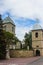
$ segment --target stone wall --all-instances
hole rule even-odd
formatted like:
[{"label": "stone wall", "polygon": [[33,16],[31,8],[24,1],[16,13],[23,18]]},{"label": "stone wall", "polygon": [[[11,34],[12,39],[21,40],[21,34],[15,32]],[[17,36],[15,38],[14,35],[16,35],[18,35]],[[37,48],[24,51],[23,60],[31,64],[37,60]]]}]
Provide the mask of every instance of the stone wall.
[{"label": "stone wall", "polygon": [[25,57],[32,57],[33,55],[33,51],[25,50],[10,50],[10,56],[11,58],[18,57],[16,58]]}]

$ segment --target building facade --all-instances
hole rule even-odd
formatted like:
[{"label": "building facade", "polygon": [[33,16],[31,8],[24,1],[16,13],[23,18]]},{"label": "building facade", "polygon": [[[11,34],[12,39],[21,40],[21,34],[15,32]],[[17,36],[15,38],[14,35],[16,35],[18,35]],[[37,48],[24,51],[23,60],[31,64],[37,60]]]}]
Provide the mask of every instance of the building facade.
[{"label": "building facade", "polygon": [[[9,32],[12,33],[15,37],[15,25],[12,19],[8,16],[3,20],[3,25],[4,23],[3,28],[3,29],[7,31],[5,32]],[[10,44],[10,49],[20,49],[21,45],[21,43],[19,42],[15,43],[17,44],[13,43],[15,44]]]},{"label": "building facade", "polygon": [[[15,25],[12,19],[8,16],[3,20],[3,28],[6,32],[10,32],[11,33],[15,36]],[[15,48],[15,42],[14,45],[12,41],[12,45],[11,43],[9,47],[10,49]]]},{"label": "building facade", "polygon": [[32,47],[34,51],[34,55],[37,56],[43,56],[43,31],[42,27],[38,24],[36,24],[33,26],[32,35]]},{"label": "building facade", "polygon": [[9,32],[15,35],[15,25],[12,19],[8,16],[9,17],[6,17],[3,21],[4,26],[3,24],[4,30],[6,30],[8,32]]}]

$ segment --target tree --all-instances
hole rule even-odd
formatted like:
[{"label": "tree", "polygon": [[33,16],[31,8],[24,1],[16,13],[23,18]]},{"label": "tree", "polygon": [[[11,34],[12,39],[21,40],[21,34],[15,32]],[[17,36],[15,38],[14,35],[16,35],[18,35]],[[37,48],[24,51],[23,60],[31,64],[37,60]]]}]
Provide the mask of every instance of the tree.
[{"label": "tree", "polygon": [[12,33],[4,31],[6,40],[6,59],[10,59],[10,52],[9,54],[10,50],[9,52],[10,48],[10,46],[11,44],[13,49],[13,42],[12,42],[14,35]]},{"label": "tree", "polygon": [[9,46],[12,45],[12,49],[14,44],[16,45],[16,43],[20,41],[17,37],[12,34],[12,33],[4,31],[4,32],[6,39],[6,43],[8,50],[9,48]]},{"label": "tree", "polygon": [[17,45],[19,41],[20,45],[20,50],[22,47],[22,45],[20,40],[15,36],[14,35],[14,39],[12,40],[14,40],[14,44]]},{"label": "tree", "polygon": [[16,36],[14,37],[15,43],[15,44],[20,41]]},{"label": "tree", "polygon": [[32,33],[30,32],[28,33],[26,33],[24,37],[25,39],[25,47],[26,49],[28,45],[30,50],[31,48],[32,50]]},{"label": "tree", "polygon": [[12,43],[12,42],[14,35],[12,33],[4,31],[6,43],[6,44],[9,49],[9,45],[14,43]]},{"label": "tree", "polygon": [[3,23],[1,15],[0,16],[0,59],[5,59],[6,57],[6,47],[5,36],[3,29]]}]

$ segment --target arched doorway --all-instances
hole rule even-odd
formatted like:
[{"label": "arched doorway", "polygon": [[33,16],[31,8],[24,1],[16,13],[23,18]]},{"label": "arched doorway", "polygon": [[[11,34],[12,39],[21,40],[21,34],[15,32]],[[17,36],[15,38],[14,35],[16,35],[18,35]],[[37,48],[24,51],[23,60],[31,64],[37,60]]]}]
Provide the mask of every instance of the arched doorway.
[{"label": "arched doorway", "polygon": [[36,56],[40,56],[40,50],[36,50]]}]

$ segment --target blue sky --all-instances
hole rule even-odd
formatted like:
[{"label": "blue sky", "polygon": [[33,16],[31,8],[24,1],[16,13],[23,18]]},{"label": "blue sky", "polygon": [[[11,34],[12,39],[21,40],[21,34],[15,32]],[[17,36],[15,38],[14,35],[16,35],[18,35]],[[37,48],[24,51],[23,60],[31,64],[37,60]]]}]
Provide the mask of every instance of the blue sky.
[{"label": "blue sky", "polygon": [[16,36],[21,40],[23,40],[25,33],[30,31],[31,30],[33,25],[38,22],[35,20],[38,18],[40,20],[39,23],[43,28],[43,0],[0,0],[0,14],[2,14],[3,19],[9,15],[7,14],[8,12],[10,17],[11,17],[14,22],[16,26]]}]

